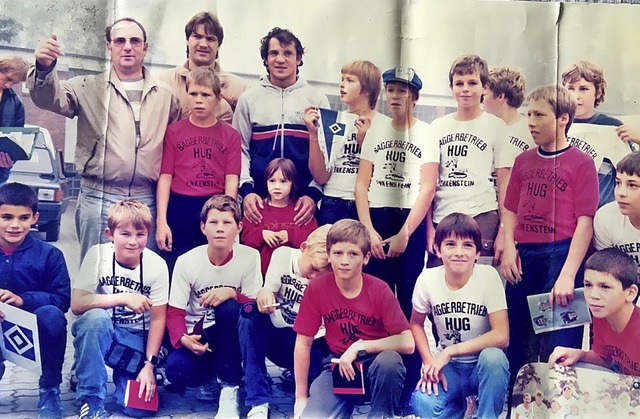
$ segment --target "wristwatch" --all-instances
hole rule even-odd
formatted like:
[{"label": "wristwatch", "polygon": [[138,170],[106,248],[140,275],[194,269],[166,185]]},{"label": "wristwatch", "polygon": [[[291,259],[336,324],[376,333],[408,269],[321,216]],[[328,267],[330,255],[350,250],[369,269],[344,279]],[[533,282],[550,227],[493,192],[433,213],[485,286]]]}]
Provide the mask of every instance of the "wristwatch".
[{"label": "wristwatch", "polygon": [[367,353],[364,346],[364,341],[361,339],[356,342],[357,356],[359,358],[364,357],[368,354]]},{"label": "wristwatch", "polygon": [[157,356],[153,355],[149,355],[151,356],[148,356],[145,362],[147,362],[154,366],[154,367],[158,365],[159,360]]}]

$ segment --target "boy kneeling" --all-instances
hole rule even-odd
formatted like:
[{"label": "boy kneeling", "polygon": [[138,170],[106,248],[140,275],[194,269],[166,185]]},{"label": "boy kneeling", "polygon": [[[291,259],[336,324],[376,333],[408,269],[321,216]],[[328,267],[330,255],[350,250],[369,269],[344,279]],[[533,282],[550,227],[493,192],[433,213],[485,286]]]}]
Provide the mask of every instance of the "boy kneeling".
[{"label": "boy kneeling", "polygon": [[[426,418],[440,418],[462,417],[465,411],[465,397],[472,394],[478,393],[478,418],[497,418],[502,411],[509,380],[509,365],[503,349],[509,344],[509,329],[505,294],[498,272],[491,266],[476,264],[482,248],[481,231],[476,221],[469,216],[459,213],[452,213],[442,219],[435,232],[435,249],[444,266],[427,269],[418,277],[412,301],[411,329],[423,363],[421,375],[412,399],[414,414]],[[440,343],[433,356],[429,347],[424,328],[425,317],[432,313]]]},{"label": "boy kneeling", "polygon": [[594,253],[585,263],[584,286],[586,299],[592,314],[593,345],[591,350],[587,351],[573,348],[557,347],[550,356],[549,365],[556,363],[565,366],[572,365],[579,361],[600,366],[621,374],[640,376],[640,350],[637,345],[640,340],[640,307],[632,304],[638,293],[636,264],[633,259],[617,248],[607,248]]},{"label": "boy kneeling", "polygon": [[159,255],[145,248],[152,223],[152,218],[149,208],[141,201],[126,199],[117,202],[109,209],[106,232],[111,243],[99,244],[89,249],[81,264],[80,271],[72,291],[71,308],[74,314],[81,316],[72,326],[76,356],[76,373],[78,380],[76,399],[82,402],[80,417],[101,418],[108,416],[103,405],[106,394],[107,372],[105,366],[105,358],[114,342],[130,347],[144,354],[145,362],[140,370],[133,372],[128,368],[122,369],[114,368],[113,375],[116,402],[128,416],[149,416],[149,411],[124,407],[124,395],[128,379],[134,379],[140,382],[140,392],[137,396],[149,401],[157,390],[154,369],[158,361],[157,356],[164,334],[169,285],[167,265]]},{"label": "boy kneeling", "polygon": [[[361,272],[370,257],[371,240],[365,225],[354,220],[347,219],[336,222],[327,234],[327,251],[332,272],[315,279],[306,288],[294,326],[297,336],[294,352],[294,366],[296,390],[294,417],[326,418],[349,417],[353,410],[355,401],[347,396],[333,394],[330,361],[332,357],[341,359],[338,367],[342,376],[351,379],[355,377],[353,362],[359,360],[364,363],[366,392],[371,394],[371,406],[370,417],[392,417],[399,401],[404,381],[405,369],[400,354],[411,354],[415,349],[408,323],[401,310],[398,302],[384,281]],[[308,389],[308,376],[311,347],[315,336],[324,319],[326,330],[326,339],[331,352],[320,375]]]}]

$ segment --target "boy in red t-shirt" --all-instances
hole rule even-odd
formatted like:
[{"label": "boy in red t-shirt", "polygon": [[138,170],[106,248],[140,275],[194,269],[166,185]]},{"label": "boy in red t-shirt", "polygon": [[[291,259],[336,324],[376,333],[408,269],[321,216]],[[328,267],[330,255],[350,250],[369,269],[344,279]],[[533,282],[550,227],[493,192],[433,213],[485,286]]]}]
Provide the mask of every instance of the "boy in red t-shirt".
[{"label": "boy in red t-shirt", "polygon": [[505,197],[503,219],[505,244],[501,267],[502,274],[507,280],[506,293],[508,305],[509,323],[518,327],[511,327],[508,352],[512,383],[521,365],[531,362],[545,361],[557,345],[579,348],[582,342],[582,328],[565,329],[534,335],[526,296],[551,292],[549,302],[564,307],[573,299],[573,289],[583,285],[583,260],[593,234],[593,220],[598,202],[598,179],[594,164],[589,156],[569,145],[566,135],[575,115],[576,100],[564,86],[549,85],[535,88],[529,96],[528,118],[529,128],[537,147],[528,150],[516,157]]},{"label": "boy in red t-shirt", "polygon": [[[341,375],[351,380],[355,379],[354,361],[358,360],[364,362],[366,392],[371,395],[371,417],[392,417],[400,399],[406,371],[400,354],[409,354],[414,352],[414,342],[409,325],[401,310],[398,302],[384,281],[361,272],[370,257],[371,239],[365,226],[357,220],[345,219],[335,223],[327,234],[327,251],[332,272],[316,279],[307,286],[294,326],[297,336],[294,352],[294,364],[296,391],[294,417],[350,417],[356,402],[347,395],[334,395],[330,365],[330,358],[340,358],[339,369]],[[332,354],[326,359],[322,373],[308,389],[308,375],[311,345],[323,321],[326,329],[326,340]]]},{"label": "boy in red t-shirt", "polygon": [[156,191],[157,215],[156,242],[172,273],[177,257],[188,251],[207,242],[200,229],[200,211],[206,201],[213,195],[224,194],[236,199],[238,191],[238,182],[241,165],[241,139],[239,133],[229,124],[216,118],[216,111],[220,98],[220,82],[217,75],[208,67],[199,67],[190,72],[187,78],[186,86],[190,111],[189,117],[169,125],[165,135],[161,169]]},{"label": "boy in red t-shirt", "polygon": [[584,351],[580,349],[557,347],[549,358],[549,365],[556,363],[566,366],[581,362],[593,364],[610,369],[618,373],[640,376],[640,351],[637,344],[640,339],[640,308],[633,303],[638,293],[636,264],[632,258],[618,248],[608,248],[597,252],[588,259],[585,265],[585,276],[584,280],[585,296],[593,317],[593,332],[594,342],[590,351]]}]

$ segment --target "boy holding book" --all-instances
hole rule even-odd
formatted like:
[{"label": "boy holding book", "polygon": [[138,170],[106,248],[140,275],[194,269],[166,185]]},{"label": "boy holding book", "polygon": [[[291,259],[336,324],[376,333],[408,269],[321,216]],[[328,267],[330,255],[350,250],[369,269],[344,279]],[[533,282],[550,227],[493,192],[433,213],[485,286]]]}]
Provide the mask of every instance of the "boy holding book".
[{"label": "boy holding book", "polygon": [[255,249],[236,243],[236,239],[242,228],[242,217],[240,207],[236,199],[225,195],[215,195],[205,203],[200,214],[200,229],[207,239],[207,244],[194,248],[178,258],[173,274],[167,318],[167,325],[171,343],[176,350],[169,354],[166,364],[167,379],[178,388],[203,385],[209,382],[215,372],[221,385],[218,411],[215,418],[238,418],[237,392],[243,376],[241,353],[238,336],[238,322],[241,304],[254,298],[262,283],[259,252]]},{"label": "boy holding book", "polygon": [[637,346],[640,339],[640,308],[632,303],[638,294],[638,281],[636,263],[627,255],[617,248],[609,248],[595,252],[586,262],[584,278],[585,297],[592,314],[593,342],[591,350],[587,351],[575,348],[557,347],[549,358],[549,365],[558,364],[564,366],[573,365],[578,362],[593,364],[621,374],[640,376],[640,351]]},{"label": "boy holding book", "polygon": [[132,378],[141,383],[138,397],[149,401],[157,390],[154,369],[158,362],[158,354],[164,334],[169,285],[167,265],[161,257],[146,247],[153,220],[149,209],[143,202],[135,200],[120,200],[109,209],[106,233],[111,243],[95,245],[90,248],[83,260],[71,295],[71,310],[80,317],[71,327],[76,351],[75,371],[78,381],[75,398],[82,403],[80,417],[102,418],[107,416],[104,407],[108,377],[105,365],[105,356],[114,342],[128,346],[144,353],[144,366],[135,374],[114,367],[113,374],[116,402],[128,416],[148,416],[148,411],[126,408],[124,397],[127,381]]},{"label": "boy holding book", "polygon": [[[255,302],[245,304],[239,322],[238,331],[245,375],[246,405],[252,408],[247,417],[256,418],[266,418],[269,412],[270,384],[265,362],[266,357],[281,368],[293,369],[293,354],[296,337],[293,327],[303,294],[311,281],[330,270],[326,249],[326,236],[331,225],[323,225],[312,232],[298,249],[284,246],[274,250],[265,278],[265,286],[258,291]],[[312,345],[310,367],[310,382],[318,375],[321,358],[325,355],[326,345],[324,339],[316,339]]]},{"label": "boy holding book", "polygon": [[[453,213],[444,218],[436,228],[435,249],[444,266],[426,269],[419,277],[413,295],[413,309],[411,319],[411,328],[422,363],[419,380],[412,398],[414,413],[418,416],[428,418],[442,418],[463,417],[466,407],[465,398],[472,394],[478,394],[478,417],[485,418],[498,417],[502,410],[509,379],[508,362],[503,350],[509,343],[509,327],[506,301],[501,280],[496,269],[490,266],[475,264],[480,256],[481,232],[477,222],[469,216],[459,213]],[[440,342],[433,355],[427,339],[424,326],[425,319],[428,314],[432,315]]]},{"label": "boy holding book", "polygon": [[508,352],[513,381],[521,365],[546,359],[557,345],[579,348],[582,342],[582,328],[573,328],[534,335],[527,303],[527,296],[542,293],[550,293],[550,303],[565,307],[573,298],[573,289],[582,286],[583,272],[583,260],[593,234],[593,218],[598,202],[597,174],[591,157],[569,145],[566,135],[575,115],[576,101],[572,94],[563,86],[549,85],[535,88],[529,96],[528,118],[530,131],[537,146],[516,157],[506,194],[503,218],[505,245],[501,268],[502,275],[508,280],[506,291],[509,308],[509,323],[517,326],[510,329],[510,344]]},{"label": "boy holding book", "polygon": [[[0,266],[0,302],[33,313],[36,317],[40,346],[42,373],[38,384],[39,390],[38,415],[42,418],[62,418],[63,414],[60,397],[60,386],[67,339],[67,321],[64,314],[68,310],[70,301],[70,280],[64,257],[60,250],[49,244],[36,239],[29,235],[30,228],[38,221],[38,199],[35,192],[29,186],[17,183],[11,183],[0,186],[0,252],[3,262]],[[2,355],[0,351],[0,379],[5,369]],[[0,322],[5,321],[5,313],[0,312]]]},{"label": "boy holding book", "polygon": [[[414,353],[414,343],[408,324],[394,295],[383,281],[362,272],[370,256],[371,240],[365,225],[354,220],[346,219],[334,223],[327,236],[327,251],[332,272],[315,279],[306,288],[294,326],[297,336],[294,352],[295,394],[294,417],[324,418],[329,417],[346,417],[352,414],[355,401],[347,396],[333,394],[331,358],[339,358],[339,374],[352,381],[356,374],[353,363],[357,360],[364,363],[366,392],[371,395],[371,417],[392,417],[399,402],[405,375],[405,368],[400,354]],[[315,336],[324,320],[326,339],[331,353],[324,361],[324,367],[319,377],[308,388],[308,377],[311,349]]]}]

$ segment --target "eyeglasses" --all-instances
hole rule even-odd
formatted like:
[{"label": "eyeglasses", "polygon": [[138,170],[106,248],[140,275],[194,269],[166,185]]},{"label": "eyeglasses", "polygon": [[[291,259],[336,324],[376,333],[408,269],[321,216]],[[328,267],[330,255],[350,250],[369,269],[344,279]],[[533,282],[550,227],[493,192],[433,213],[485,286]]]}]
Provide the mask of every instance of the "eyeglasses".
[{"label": "eyeglasses", "polygon": [[127,39],[129,41],[131,46],[134,47],[140,47],[143,43],[144,42],[142,38],[136,37],[127,38],[123,37],[117,37],[112,40],[112,43],[117,47],[122,47],[126,45]]}]

